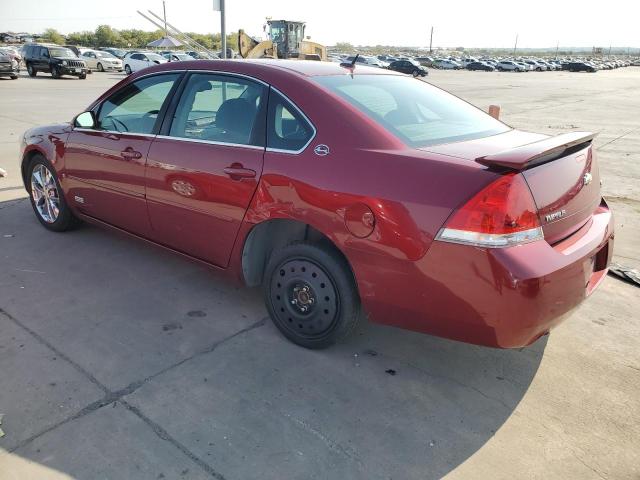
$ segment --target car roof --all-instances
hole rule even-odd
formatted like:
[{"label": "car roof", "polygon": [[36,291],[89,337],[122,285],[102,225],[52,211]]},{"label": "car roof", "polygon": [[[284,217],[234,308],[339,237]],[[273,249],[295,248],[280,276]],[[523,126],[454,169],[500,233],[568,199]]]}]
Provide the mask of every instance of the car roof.
[{"label": "car roof", "polygon": [[[233,62],[244,62],[262,66],[264,68],[285,70],[305,76],[343,75],[352,71],[335,62],[327,62],[308,60],[285,60],[263,59],[246,59],[244,60],[233,60]],[[353,69],[354,74],[360,73],[386,75],[398,75],[395,72],[383,69],[359,65],[355,65]],[[205,60],[200,62],[211,62],[212,68],[222,60]]]}]

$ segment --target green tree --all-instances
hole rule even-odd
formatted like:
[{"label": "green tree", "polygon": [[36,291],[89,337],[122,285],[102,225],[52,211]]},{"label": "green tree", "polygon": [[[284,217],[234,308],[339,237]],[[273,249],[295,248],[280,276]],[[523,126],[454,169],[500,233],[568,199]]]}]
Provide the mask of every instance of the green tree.
[{"label": "green tree", "polygon": [[96,28],[94,39],[94,46],[98,47],[113,46],[118,46],[121,42],[120,36],[118,32],[107,25],[101,25]]},{"label": "green tree", "polygon": [[72,45],[89,46],[94,45],[95,41],[95,37],[93,32],[86,31],[84,32],[76,32],[72,33],[67,36],[68,43]]},{"label": "green tree", "polygon": [[46,29],[42,36],[42,41],[50,43],[54,43],[62,46],[65,42],[65,37],[56,30],[52,28],[48,28],[50,29]]},{"label": "green tree", "polygon": [[351,52],[355,50],[353,45],[351,43],[347,42],[337,42],[335,46],[335,50],[342,52]]}]

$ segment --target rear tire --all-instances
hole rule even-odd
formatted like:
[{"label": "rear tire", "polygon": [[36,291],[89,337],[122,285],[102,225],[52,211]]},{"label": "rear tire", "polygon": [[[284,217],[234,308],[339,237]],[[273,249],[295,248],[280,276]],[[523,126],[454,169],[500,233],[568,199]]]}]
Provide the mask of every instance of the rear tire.
[{"label": "rear tire", "polygon": [[36,77],[37,73],[37,70],[33,68],[32,64],[28,63],[27,66],[27,71],[29,76],[32,77]]},{"label": "rear tire", "polygon": [[[27,189],[30,195],[31,204],[37,218],[42,225],[49,230],[57,232],[65,231],[77,226],[80,222],[73,214],[65,201],[64,194],[57,177],[55,170],[44,156],[36,153],[31,160],[27,168]],[[48,200],[52,200],[47,207]],[[37,174],[33,175],[35,170]]]},{"label": "rear tire", "polygon": [[272,253],[265,271],[263,282],[265,303],[270,316],[275,325],[285,337],[296,344],[309,349],[319,349],[326,348],[349,335],[357,324],[360,317],[360,302],[354,278],[349,267],[339,253],[329,246],[305,243],[294,243]]}]

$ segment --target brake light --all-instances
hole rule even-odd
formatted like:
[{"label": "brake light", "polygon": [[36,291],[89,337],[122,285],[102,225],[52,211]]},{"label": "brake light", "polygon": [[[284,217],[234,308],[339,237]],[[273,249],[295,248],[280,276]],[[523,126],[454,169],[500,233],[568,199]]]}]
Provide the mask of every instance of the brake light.
[{"label": "brake light", "polygon": [[483,189],[457,210],[453,214],[437,235],[437,239],[451,242],[469,244],[486,247],[506,247],[543,239],[543,234],[537,212],[537,208],[531,192],[522,175],[514,173],[510,173],[500,177]]}]

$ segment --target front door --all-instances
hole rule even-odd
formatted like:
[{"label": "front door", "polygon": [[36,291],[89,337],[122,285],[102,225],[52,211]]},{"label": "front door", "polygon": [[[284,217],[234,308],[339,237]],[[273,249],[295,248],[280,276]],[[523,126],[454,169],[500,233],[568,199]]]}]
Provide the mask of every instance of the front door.
[{"label": "front door", "polygon": [[93,129],[74,128],[67,141],[65,155],[64,174],[67,185],[67,200],[83,213],[137,234],[147,236],[150,231],[145,199],[145,166],[148,150],[157,127],[159,114],[180,74],[170,73],[146,77],[129,84],[111,96],[95,109],[97,121]]},{"label": "front door", "polygon": [[174,107],[169,109],[166,118],[172,120],[171,124],[163,125],[161,133],[153,142],[148,154],[146,186],[148,209],[154,237],[157,242],[219,266],[226,267],[241,223],[257,186],[262,169],[264,148],[267,87],[261,83],[241,77],[209,73],[192,73],[186,82],[182,95]]}]

